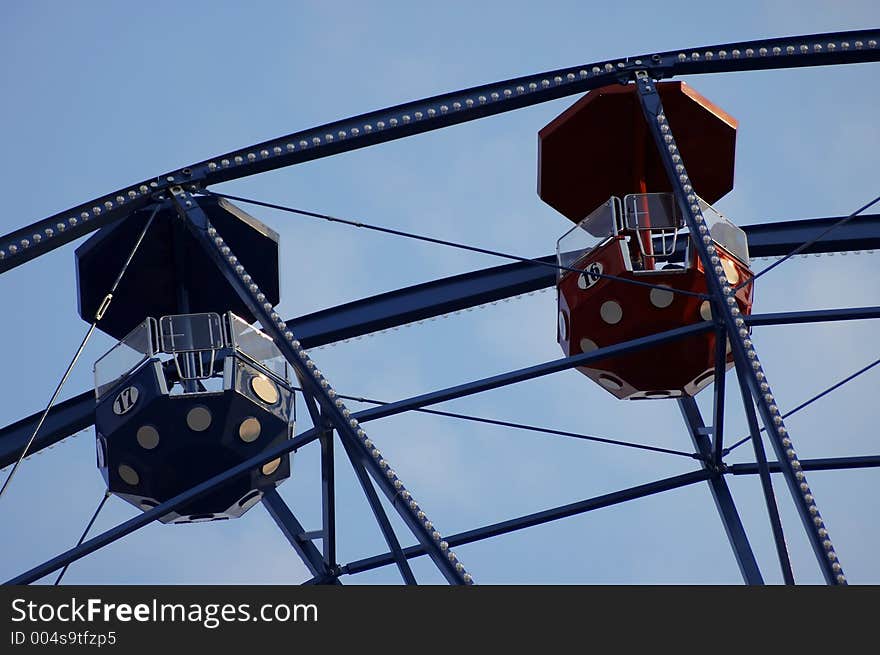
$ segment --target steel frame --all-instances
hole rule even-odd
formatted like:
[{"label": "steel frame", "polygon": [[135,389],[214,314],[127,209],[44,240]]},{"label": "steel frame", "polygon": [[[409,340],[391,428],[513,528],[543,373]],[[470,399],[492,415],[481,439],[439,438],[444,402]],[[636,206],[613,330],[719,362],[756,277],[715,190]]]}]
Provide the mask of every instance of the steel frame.
[{"label": "steel frame", "polygon": [[[831,585],[846,584],[846,578],[803,472],[784,422],[739,309],[731,286],[721,265],[696,195],[686,171],[686,164],[678,153],[673,133],[666,118],[655,81],[647,71],[636,71],[635,79],[643,112],[677,202],[691,234],[691,239],[706,271],[705,277],[712,301],[713,314],[730,342],[739,380],[748,391],[763,422],[771,444],[781,465],[781,469],[826,582]],[[785,577],[789,580],[791,571],[786,568],[787,556],[784,552],[784,540],[771,502],[769,485],[764,486]],[[747,413],[752,410],[744,387],[743,392]],[[762,448],[757,436],[754,440],[756,452]]]},{"label": "steel frame", "polygon": [[635,71],[646,70],[656,79],[685,75],[871,62],[880,60],[880,29],[862,30],[775,38],[714,45],[607,60],[512,79],[435,96],[337,121],[237,150],[148,179],[64,211],[0,238],[0,272],[10,269],[128,215],[132,210],[148,205],[155,196],[169,193],[172,187],[181,184],[207,186],[438,129],[580,93],[611,84],[630,80]]},{"label": "steel frame", "polygon": [[[845,584],[845,578],[802,472],[809,470],[836,470],[880,466],[880,455],[798,461],[750,338],[750,326],[880,318],[880,307],[739,316],[723,275],[707,275],[716,321],[697,324],[352,413],[348,411],[304,349],[550,286],[555,275],[545,267],[531,263],[510,264],[405,289],[284,322],[262,298],[234,257],[220,252],[223,241],[199,207],[198,192],[209,185],[508,111],[618,82],[636,81],[642,107],[692,235],[704,233],[701,212],[692,199],[684,163],[675,156],[674,137],[666,122],[654,82],[674,75],[879,61],[878,29],[771,39],[646,55],[514,79],[401,105],[296,133],[189,166],[73,208],[0,238],[0,272],[10,269],[153,203],[173,201],[185,223],[282,351],[300,379],[314,427],[69,550],[8,582],[29,583],[122,537],[234,477],[315,440],[321,442],[322,530],[308,533],[274,489],[265,493],[262,502],[313,575],[309,583],[339,583],[338,576],[396,563],[406,584],[416,583],[407,559],[428,553],[450,583],[471,583],[472,579],[449,548],[702,481],[707,480],[745,583],[760,584],[764,582],[723,475],[760,474],[786,582],[791,578],[769,474],[781,472],[791,492],[827,583]],[[756,463],[727,466],[723,463],[724,353],[719,344],[712,426],[707,428],[693,398],[679,399],[682,415],[702,464],[699,470],[442,538],[359,425],[365,422],[557,372],[616,354],[630,352],[714,328],[730,339],[756,454]],[[333,445],[336,431],[390,549],[388,553],[340,566],[336,561]],[[781,256],[841,219],[814,219],[746,227],[753,256]],[[60,404],[50,414],[33,450],[38,450],[92,424],[94,403],[89,391]],[[804,252],[826,252],[880,247],[880,215],[874,214],[847,223]],[[0,430],[0,467],[9,463],[35,422],[36,414]],[[371,477],[392,503],[420,544],[402,549],[378,498]],[[757,407],[778,461],[767,463],[754,411]],[[714,268],[711,240],[693,239],[707,272]],[[312,541],[322,538],[322,552]]]},{"label": "steel frame", "polygon": [[[764,584],[764,580],[735,505],[730,489],[723,477],[719,475],[721,462],[715,456],[721,424],[718,410],[714,413],[715,422],[711,429],[707,429],[695,399],[689,396],[678,400],[679,407],[692,441],[697,451],[703,455],[702,469],[715,474],[707,480],[717,509],[745,584],[758,585]],[[720,402],[716,394],[716,407],[723,407],[723,395]],[[707,437],[710,432],[714,434],[715,444]],[[723,340],[718,341],[723,344]]]}]

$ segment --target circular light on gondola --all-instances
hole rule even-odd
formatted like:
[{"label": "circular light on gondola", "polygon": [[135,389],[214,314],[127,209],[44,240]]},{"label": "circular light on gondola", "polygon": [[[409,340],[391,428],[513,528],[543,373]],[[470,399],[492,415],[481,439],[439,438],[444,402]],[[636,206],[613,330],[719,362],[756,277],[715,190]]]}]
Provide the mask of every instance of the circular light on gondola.
[{"label": "circular light on gondola", "polygon": [[712,311],[711,304],[708,300],[702,302],[700,306],[700,316],[705,320],[712,320]]},{"label": "circular light on gondola", "polygon": [[207,430],[210,426],[212,421],[212,415],[209,409],[204,406],[201,405],[191,408],[187,414],[186,421],[189,428],[194,431],[199,432]]},{"label": "circular light on gondola", "polygon": [[156,448],[160,440],[160,436],[156,428],[150,425],[144,425],[137,430],[136,439],[139,445],[143,448],[149,450]]},{"label": "circular light on gondola", "polygon": [[241,440],[246,443],[250,443],[254,441],[259,437],[261,430],[261,425],[258,419],[254,417],[248,417],[242,421],[238,430]]},{"label": "circular light on gondola", "polygon": [[242,511],[246,511],[260,500],[262,496],[262,492],[258,490],[252,490],[239,500],[238,504]]},{"label": "circular light on gondola", "polygon": [[211,513],[204,513],[202,514],[193,514],[188,517],[189,522],[207,522],[212,520],[215,518],[215,514]]},{"label": "circular light on gondola", "polygon": [[259,399],[268,404],[274,404],[278,402],[279,398],[279,392],[277,387],[274,382],[263,376],[258,375],[251,378],[250,383],[251,390]]},{"label": "circular light on gondola", "polygon": [[585,337],[581,339],[579,343],[582,353],[587,353],[596,350],[598,347],[596,343],[590,339]]},{"label": "circular light on gondola", "polygon": [[277,458],[263,465],[261,469],[263,475],[268,476],[273,474],[279,467],[281,463],[281,458]]},{"label": "circular light on gondola", "polygon": [[121,479],[127,484],[131,486],[136,486],[139,482],[139,475],[133,468],[122,463],[118,468],[118,473]]},{"label": "circular light on gondola", "polygon": [[622,308],[618,302],[611,300],[602,303],[600,310],[600,315],[603,320],[604,321],[609,324],[616,324],[621,321],[623,314]]},{"label": "circular light on gondola", "polygon": [[694,380],[693,384],[696,389],[700,390],[707,386],[714,378],[714,369],[708,369]]},{"label": "circular light on gondola", "polygon": [[560,311],[558,316],[559,328],[559,335],[561,340],[566,340],[568,336],[567,331],[567,318],[564,311]]},{"label": "circular light on gondola", "polygon": [[734,263],[728,259],[724,258],[721,261],[721,263],[723,268],[726,276],[730,284],[734,285],[737,284],[740,278],[739,273]]},{"label": "circular light on gondola", "polygon": [[673,302],[674,296],[673,292],[670,290],[655,288],[650,290],[649,298],[652,304],[658,308],[666,308]]},{"label": "circular light on gondola", "polygon": [[665,398],[671,396],[672,392],[665,390],[657,390],[645,392],[644,397],[647,398]]},{"label": "circular light on gondola", "polygon": [[615,391],[622,389],[623,385],[622,381],[612,375],[603,373],[599,375],[598,380],[601,385],[610,390]]}]

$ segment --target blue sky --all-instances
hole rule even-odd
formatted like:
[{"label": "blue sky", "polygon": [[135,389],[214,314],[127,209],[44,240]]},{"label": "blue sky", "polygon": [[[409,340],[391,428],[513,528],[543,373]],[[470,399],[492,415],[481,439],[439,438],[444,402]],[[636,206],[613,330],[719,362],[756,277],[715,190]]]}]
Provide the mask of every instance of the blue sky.
[{"label": "blue sky", "polygon": [[[248,144],[372,109],[493,80],[614,57],[754,38],[862,28],[876,24],[880,11],[873,2],[743,2],[720,9],[716,3],[454,2],[440,6],[408,3],[157,2],[147,4],[32,2],[6,5],[0,25],[2,143],[3,233],[144,178]],[[547,255],[570,223],[536,198],[536,132],[574,101],[568,99],[227,184],[225,191],[529,256]],[[691,77],[686,81],[740,121],[735,189],[717,206],[738,223],[847,214],[876,195],[877,64]],[[694,469],[692,460],[413,414],[374,422],[368,432],[445,535]],[[738,583],[740,578],[707,487],[695,486],[456,549],[465,565],[481,583]],[[555,297],[549,292],[315,351],[312,356],[340,392],[392,400],[560,357],[555,338]],[[268,210],[245,208],[281,233],[282,316],[291,317],[409,284],[503,263],[497,259],[320,223]],[[71,566],[68,583],[296,583],[309,576],[265,513],[258,507],[238,521],[192,526],[152,525]],[[87,327],[77,316],[73,244],[0,277],[5,367],[0,425],[43,408]],[[4,546],[3,580],[73,545],[103,491],[91,429],[26,462],[0,504]],[[574,371],[446,404],[447,409],[687,450],[691,446],[674,402],[619,402]],[[754,341],[784,411],[876,358],[876,327],[867,322],[756,329]],[[795,259],[760,280],[755,312],[880,304],[878,254]],[[879,583],[876,470],[808,475],[847,575],[854,582]],[[787,421],[801,458],[876,453],[876,370]],[[383,540],[347,464],[338,461],[340,561],[385,552]],[[728,478],[766,579],[780,580],[757,477]],[[293,478],[279,490],[309,529],[320,526],[318,452],[313,446],[296,455]],[[822,581],[781,479],[774,480],[798,582]],[[91,365],[112,343],[98,334],[66,386],[64,398],[91,387]],[[132,515],[131,506],[112,498],[96,526],[104,530]],[[396,570],[389,568],[345,579],[348,584],[398,582]],[[439,575],[424,557],[413,563],[420,581],[440,582]],[[743,435],[742,416],[731,408],[726,434]],[[748,445],[727,461],[751,461]]]}]

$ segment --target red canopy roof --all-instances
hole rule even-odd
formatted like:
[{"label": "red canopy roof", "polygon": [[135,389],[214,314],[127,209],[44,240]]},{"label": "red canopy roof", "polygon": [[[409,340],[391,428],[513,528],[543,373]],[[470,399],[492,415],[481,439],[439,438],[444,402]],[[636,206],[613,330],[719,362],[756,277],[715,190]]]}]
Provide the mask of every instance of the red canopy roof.
[{"label": "red canopy roof", "polygon": [[[623,196],[630,193],[661,192],[672,190],[640,107],[635,84],[609,86],[591,91],[539,132],[538,194],[541,198],[576,223],[612,195]],[[737,121],[682,82],[665,82],[657,85],[668,121],[696,193],[709,203],[714,203],[733,188],[735,145]]]}]

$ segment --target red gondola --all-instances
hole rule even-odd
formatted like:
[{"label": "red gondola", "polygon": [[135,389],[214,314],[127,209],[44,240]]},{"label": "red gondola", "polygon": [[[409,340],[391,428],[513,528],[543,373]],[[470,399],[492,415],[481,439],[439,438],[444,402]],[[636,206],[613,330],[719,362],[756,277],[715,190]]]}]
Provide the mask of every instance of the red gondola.
[{"label": "red gondola", "polygon": [[[558,340],[566,355],[578,354],[712,318],[709,300],[675,291],[703,293],[707,291],[703,267],[690,245],[690,239],[631,86],[608,87],[592,92],[540,131],[539,195],[577,224],[558,241]],[[714,378],[715,336],[712,332],[603,360],[578,369],[619,398],[634,399],[694,396]],[[683,83],[658,84],[670,124],[689,167],[695,188],[713,202],[732,188],[736,122]],[[754,298],[746,234],[697,196],[717,251],[717,260],[732,286],[742,285],[735,294],[741,312],[749,315]],[[654,288],[629,283],[624,280],[647,282]]]}]

